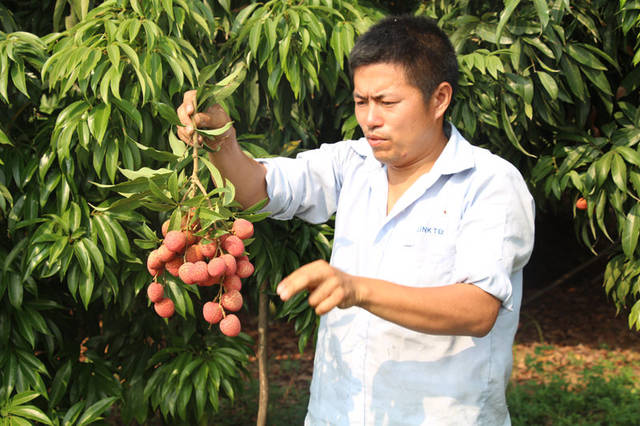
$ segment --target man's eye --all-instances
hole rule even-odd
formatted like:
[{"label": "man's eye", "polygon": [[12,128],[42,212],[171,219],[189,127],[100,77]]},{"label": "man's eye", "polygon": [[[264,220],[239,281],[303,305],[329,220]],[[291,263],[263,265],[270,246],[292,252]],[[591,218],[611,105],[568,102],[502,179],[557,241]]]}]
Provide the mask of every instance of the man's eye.
[{"label": "man's eye", "polygon": [[385,106],[389,106],[397,104],[397,102],[395,101],[382,101],[381,104]]}]

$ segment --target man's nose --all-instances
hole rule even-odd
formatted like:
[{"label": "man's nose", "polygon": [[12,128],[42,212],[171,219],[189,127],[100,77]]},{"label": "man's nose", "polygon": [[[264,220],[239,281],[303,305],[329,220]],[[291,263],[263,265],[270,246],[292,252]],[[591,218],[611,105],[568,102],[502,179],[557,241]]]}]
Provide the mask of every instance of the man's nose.
[{"label": "man's nose", "polygon": [[365,123],[368,128],[373,129],[381,126],[383,122],[381,112],[377,104],[371,101],[368,106],[366,117],[366,123]]}]

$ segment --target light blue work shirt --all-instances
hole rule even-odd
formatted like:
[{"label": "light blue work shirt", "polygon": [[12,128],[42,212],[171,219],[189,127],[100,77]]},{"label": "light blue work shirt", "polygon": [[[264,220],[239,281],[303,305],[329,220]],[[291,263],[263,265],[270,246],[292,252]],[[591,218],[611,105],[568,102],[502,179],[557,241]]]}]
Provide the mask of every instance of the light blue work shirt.
[{"label": "light blue work shirt", "polygon": [[334,309],[322,317],[317,340],[310,400],[305,425],[509,425],[510,420],[504,395],[512,368],[512,344],[517,327],[522,290],[522,270],[532,253],[534,232],[534,203],[521,174],[511,164],[486,150],[470,145],[452,125],[451,137],[430,172],[423,175],[406,191],[387,214],[387,167],[375,159],[366,139],[327,144],[299,155],[297,159],[279,158],[259,160],[267,166],[267,189],[270,201],[264,210],[272,212],[275,219],[289,219],[296,216],[314,223],[325,222],[336,212],[334,240],[330,264],[350,274],[385,280],[408,286],[425,287],[461,283],[472,283],[503,301],[495,324],[486,337],[440,336],[416,332],[380,318],[361,308]]}]

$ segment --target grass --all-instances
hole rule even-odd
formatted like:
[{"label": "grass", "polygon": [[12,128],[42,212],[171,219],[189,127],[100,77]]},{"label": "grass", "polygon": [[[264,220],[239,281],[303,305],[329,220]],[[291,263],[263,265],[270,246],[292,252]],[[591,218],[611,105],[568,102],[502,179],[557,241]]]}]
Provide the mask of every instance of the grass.
[{"label": "grass", "polygon": [[[550,363],[548,355],[555,347],[542,345],[526,357],[526,367],[539,373],[534,380],[510,384],[507,394],[507,400],[513,425],[552,425],[556,426],[593,425],[638,425],[640,421],[640,379],[637,374],[637,365],[620,367],[612,371],[611,359],[603,358],[584,367],[582,360],[576,358],[570,363],[580,368],[582,373],[562,374],[563,368],[548,369]],[[279,378],[272,377],[268,415],[268,425],[303,425],[309,396],[307,383],[291,380],[281,380],[280,375],[293,378],[304,371],[298,360],[281,360],[279,366]],[[248,382],[244,393],[238,396],[235,403],[224,402],[213,424],[226,426],[251,425],[255,424],[258,402],[258,384],[256,380]]]},{"label": "grass", "polygon": [[640,420],[640,390],[637,379],[629,368],[622,368],[617,376],[605,377],[605,365],[596,365],[595,367],[585,368],[577,383],[555,373],[546,383],[532,381],[510,386],[507,393],[507,399],[513,425],[637,425]]}]

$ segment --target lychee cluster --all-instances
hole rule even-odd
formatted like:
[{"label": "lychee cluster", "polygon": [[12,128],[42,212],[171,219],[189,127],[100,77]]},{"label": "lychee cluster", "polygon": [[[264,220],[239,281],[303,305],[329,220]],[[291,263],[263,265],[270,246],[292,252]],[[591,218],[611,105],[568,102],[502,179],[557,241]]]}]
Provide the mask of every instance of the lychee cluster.
[{"label": "lychee cluster", "polygon": [[245,253],[244,240],[252,237],[254,232],[253,224],[245,219],[238,218],[233,222],[230,232],[215,238],[198,236],[202,233],[197,222],[189,224],[188,216],[182,223],[181,230],[169,230],[169,220],[162,225],[163,241],[159,248],[152,251],[147,258],[147,267],[154,280],[148,287],[147,294],[157,314],[164,318],[170,318],[175,312],[174,301],[164,296],[164,287],[158,280],[165,270],[173,276],[178,277],[186,284],[207,287],[219,285],[217,294],[212,300],[205,303],[203,309],[204,319],[210,324],[218,324],[222,333],[228,336],[237,336],[241,329],[240,321],[236,315],[227,313],[239,311],[244,306],[241,292],[242,280],[252,275],[255,269]]}]

